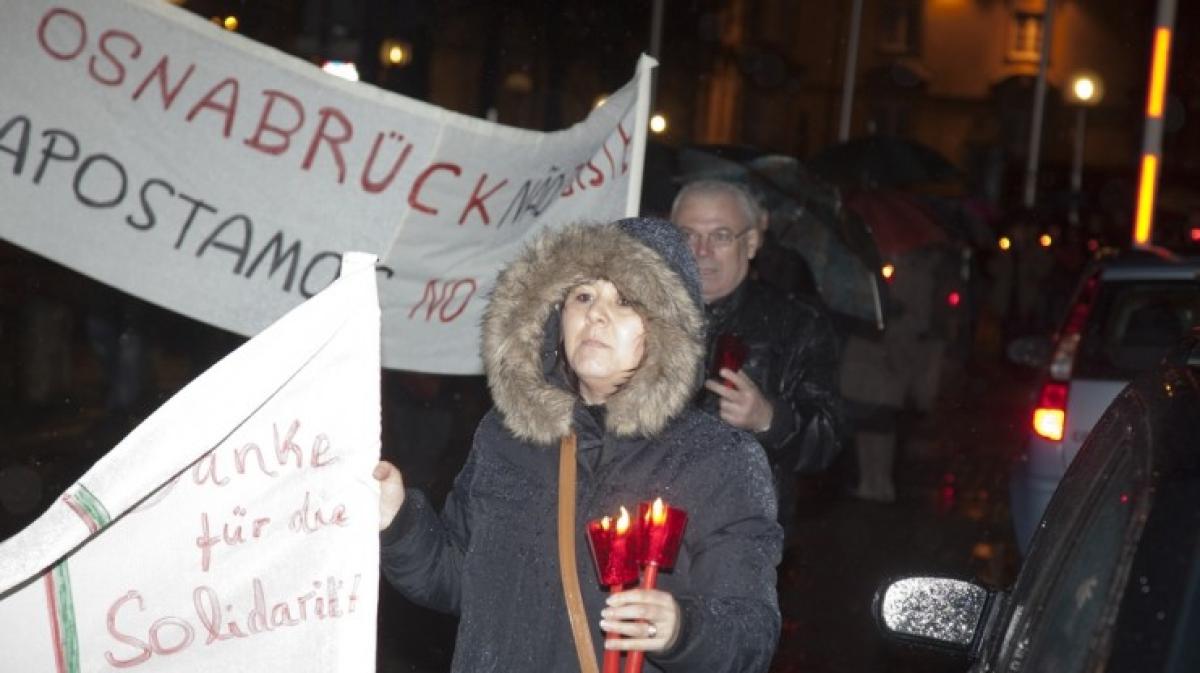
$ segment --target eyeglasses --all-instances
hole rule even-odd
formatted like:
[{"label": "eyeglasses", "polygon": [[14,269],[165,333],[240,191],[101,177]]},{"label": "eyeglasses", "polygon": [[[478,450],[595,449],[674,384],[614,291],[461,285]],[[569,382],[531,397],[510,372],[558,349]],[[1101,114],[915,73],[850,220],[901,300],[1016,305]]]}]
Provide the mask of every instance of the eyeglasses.
[{"label": "eyeglasses", "polygon": [[749,233],[753,228],[749,227],[736,234],[731,230],[723,228],[710,232],[706,235],[686,228],[682,228],[689,246],[694,249],[699,249],[706,244],[711,249],[727,248],[737,240]]}]

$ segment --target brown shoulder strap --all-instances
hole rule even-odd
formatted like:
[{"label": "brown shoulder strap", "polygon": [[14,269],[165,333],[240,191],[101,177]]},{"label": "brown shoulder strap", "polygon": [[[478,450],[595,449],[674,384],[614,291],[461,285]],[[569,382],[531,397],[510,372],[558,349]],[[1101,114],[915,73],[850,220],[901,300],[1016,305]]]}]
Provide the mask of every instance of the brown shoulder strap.
[{"label": "brown shoulder strap", "polygon": [[581,594],[577,568],[575,537],[576,520],[575,513],[576,491],[576,435],[570,432],[560,442],[557,525],[557,536],[560,573],[569,620],[582,673],[598,673],[594,647]]}]

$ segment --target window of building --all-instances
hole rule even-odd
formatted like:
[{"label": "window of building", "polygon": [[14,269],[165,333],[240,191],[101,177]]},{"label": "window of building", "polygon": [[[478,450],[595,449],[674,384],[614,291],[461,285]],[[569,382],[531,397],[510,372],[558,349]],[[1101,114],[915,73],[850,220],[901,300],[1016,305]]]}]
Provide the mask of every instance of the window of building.
[{"label": "window of building", "polygon": [[885,0],[881,4],[880,20],[881,18],[879,48],[882,52],[899,55],[917,55],[920,49],[921,25],[921,0]]},{"label": "window of building", "polygon": [[1040,54],[1043,35],[1043,18],[1041,14],[1019,11],[1014,13],[1009,26],[1007,56],[1010,61],[1019,62],[1036,62],[1040,60]]}]

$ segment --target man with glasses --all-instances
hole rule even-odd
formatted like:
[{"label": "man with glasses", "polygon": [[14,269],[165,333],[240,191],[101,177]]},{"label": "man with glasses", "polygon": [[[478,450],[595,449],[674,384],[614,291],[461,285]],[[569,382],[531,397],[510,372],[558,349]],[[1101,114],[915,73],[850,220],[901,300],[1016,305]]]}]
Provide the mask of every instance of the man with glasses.
[{"label": "man with glasses", "polygon": [[768,216],[748,189],[738,184],[716,180],[699,180],[684,185],[673,203],[670,219],[686,234],[699,266],[707,321],[707,350],[710,373],[697,403],[733,426],[752,432],[768,453],[778,487],[780,521],[788,531],[796,507],[796,472],[818,472],[828,467],[841,446],[841,403],[834,384],[839,350],[831,321],[820,308],[795,296],[785,295],[750,277],[750,263],[761,247]]}]

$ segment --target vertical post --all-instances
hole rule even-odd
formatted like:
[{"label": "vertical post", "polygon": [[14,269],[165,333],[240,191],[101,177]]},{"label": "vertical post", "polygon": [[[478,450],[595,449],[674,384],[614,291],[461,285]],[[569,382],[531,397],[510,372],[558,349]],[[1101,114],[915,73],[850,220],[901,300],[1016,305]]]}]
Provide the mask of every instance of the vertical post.
[{"label": "vertical post", "polygon": [[1033,108],[1032,112],[1023,198],[1023,205],[1027,208],[1032,208],[1036,201],[1036,186],[1040,153],[1040,146],[1045,102],[1046,76],[1053,36],[1054,0],[1046,0],[1043,24],[1039,68],[1035,87]]},{"label": "vertical post", "polygon": [[1085,104],[1080,104],[1077,111],[1075,129],[1074,147],[1071,178],[1070,182],[1071,190],[1071,205],[1069,213],[1069,221],[1073,224],[1079,223],[1079,203],[1082,193],[1082,174],[1086,129],[1086,114],[1087,108]]},{"label": "vertical post", "polygon": [[1159,0],[1157,9],[1155,33],[1151,57],[1150,72],[1142,145],[1141,170],[1132,242],[1134,247],[1146,247],[1151,244],[1155,198],[1161,153],[1170,48],[1177,0]]},{"label": "vertical post", "polygon": [[[649,49],[649,55],[657,62],[661,63],[661,55],[660,57],[663,25],[664,6],[665,0],[653,0],[651,20],[651,29]],[[657,100],[658,67],[651,70],[650,102],[649,107],[654,111]]]},{"label": "vertical post", "polygon": [[846,142],[849,137],[857,61],[863,0],[853,0],[849,30],[843,85],[838,137],[839,142]]}]

